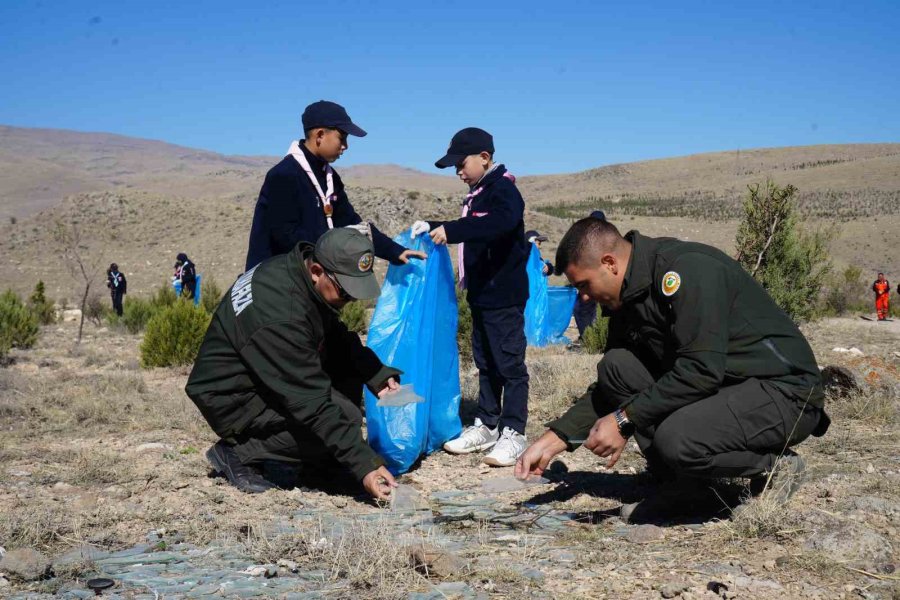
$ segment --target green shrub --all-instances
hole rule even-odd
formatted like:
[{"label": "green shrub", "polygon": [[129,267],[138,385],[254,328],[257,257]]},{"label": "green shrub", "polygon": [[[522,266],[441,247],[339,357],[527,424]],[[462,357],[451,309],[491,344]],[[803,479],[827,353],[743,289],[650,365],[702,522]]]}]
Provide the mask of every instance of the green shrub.
[{"label": "green shrub", "polygon": [[801,229],[794,198],[797,189],[790,185],[780,189],[770,179],[761,193],[759,185],[749,186],[749,193],[743,204],[744,215],[736,237],[739,262],[768,292],[778,305],[795,321],[807,321],[820,315],[819,295],[831,268],[827,246],[832,233],[819,231],[807,233]]},{"label": "green shrub", "polygon": [[53,303],[46,298],[45,291],[45,285],[43,281],[39,281],[29,299],[28,306],[31,311],[42,325],[54,324],[57,320],[56,311]]},{"label": "green shrub", "polygon": [[346,325],[349,330],[363,335],[367,330],[368,324],[366,306],[363,302],[355,301],[347,304],[340,310],[340,319]]},{"label": "green shrub", "polygon": [[837,276],[833,277],[824,299],[824,308],[827,314],[839,315],[854,311],[864,311],[870,307],[866,302],[866,293],[870,288],[862,280],[862,269],[855,266],[850,266]]},{"label": "green shrub", "polygon": [[584,332],[582,336],[582,342],[584,350],[591,354],[598,354],[603,352],[606,346],[608,334],[609,319],[598,314],[595,320]]},{"label": "green shrub", "polygon": [[31,348],[36,341],[39,330],[39,322],[37,317],[22,301],[17,294],[8,289],[4,294],[0,295],[0,358],[5,357],[11,348]]},{"label": "green shrub", "polygon": [[151,318],[158,310],[152,301],[141,298],[133,298],[126,296],[123,305],[123,317],[114,319],[111,316],[108,320],[112,326],[115,319],[127,331],[132,334],[137,334],[144,330]]},{"label": "green shrub", "polygon": [[141,363],[144,368],[190,365],[195,360],[212,316],[200,307],[195,307],[191,301],[179,301],[168,307],[161,309],[149,320],[141,347]]},{"label": "green shrub", "polygon": [[466,292],[457,286],[456,289],[456,294],[458,309],[458,320],[457,341],[461,366],[467,366],[473,364],[472,343],[472,334],[473,328],[471,310],[466,297]]},{"label": "green shrub", "polygon": [[223,296],[224,292],[218,285],[214,278],[210,277],[203,279],[201,289],[201,297],[200,304],[206,312],[213,314],[217,308]]},{"label": "green shrub", "polygon": [[150,301],[155,309],[170,307],[175,304],[178,299],[178,297],[173,287],[169,284],[165,283],[155,291]]}]

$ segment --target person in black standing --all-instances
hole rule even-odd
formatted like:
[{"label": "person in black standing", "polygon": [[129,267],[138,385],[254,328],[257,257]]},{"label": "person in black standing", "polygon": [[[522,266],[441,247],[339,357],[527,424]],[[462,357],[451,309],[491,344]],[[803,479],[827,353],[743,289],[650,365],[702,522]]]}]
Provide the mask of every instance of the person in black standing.
[{"label": "person in black standing", "polygon": [[117,263],[111,263],[107,273],[107,286],[110,291],[113,309],[119,317],[123,315],[123,298],[127,291],[127,282],[124,274],[120,272]]},{"label": "person in black standing", "polygon": [[181,295],[192,300],[196,294],[196,271],[195,264],[190,260],[186,254],[182,252],[177,255],[175,265],[175,278],[181,282]]},{"label": "person in black standing", "polygon": [[322,100],[307,106],[302,116],[305,139],[293,142],[284,158],[267,173],[254,212],[246,261],[247,271],[268,258],[290,252],[298,241],[316,242],[322,234],[336,227],[352,227],[370,236],[373,242],[376,256],[395,264],[405,264],[409,258],[426,258],[424,253],[407,249],[394,242],[370,223],[364,223],[351,204],[340,176],[331,166],[349,148],[348,135],[360,137],[367,135],[365,131],[352,122],[344,107],[336,103]]}]

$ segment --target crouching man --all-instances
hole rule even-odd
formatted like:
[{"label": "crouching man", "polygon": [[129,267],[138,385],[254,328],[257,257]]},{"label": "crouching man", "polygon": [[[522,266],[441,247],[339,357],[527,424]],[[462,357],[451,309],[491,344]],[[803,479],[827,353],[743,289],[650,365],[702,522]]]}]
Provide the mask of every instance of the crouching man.
[{"label": "crouching man", "polygon": [[314,245],[300,241],[291,252],[266,260],[240,276],[216,310],[185,389],[214,431],[222,438],[205,454],[215,470],[223,474],[233,486],[252,494],[274,487],[260,467],[264,460],[327,466],[335,460],[355,475],[374,498],[385,499],[396,484],[381,459],[362,438],[360,405],[363,384],[380,397],[397,389],[400,371],[384,365],[339,319],[338,310],[351,300],[377,298],[381,290],[373,272],[374,250],[370,240],[356,230],[341,228],[328,231]]},{"label": "crouching man", "polygon": [[524,452],[515,469],[519,478],[543,472],[554,456],[581,444],[614,466],[633,434],[653,473],[671,482],[640,503],[623,507],[622,516],[633,521],[656,520],[679,508],[679,485],[718,478],[751,478],[751,488],[773,483],[771,474],[779,478],[780,495],[785,501],[803,472],[803,461],[790,448],[812,435],[823,435],[830,421],[823,411],[824,395],[813,351],[795,324],[737,262],[710,246],[667,238],[650,238],[633,231],[623,236],[605,219],[590,217],[576,222],[561,240],[556,259],[557,267],[578,290],[582,300],[596,300],[610,317],[607,349],[598,366],[597,381],[567,413],[548,425],[548,431]]}]

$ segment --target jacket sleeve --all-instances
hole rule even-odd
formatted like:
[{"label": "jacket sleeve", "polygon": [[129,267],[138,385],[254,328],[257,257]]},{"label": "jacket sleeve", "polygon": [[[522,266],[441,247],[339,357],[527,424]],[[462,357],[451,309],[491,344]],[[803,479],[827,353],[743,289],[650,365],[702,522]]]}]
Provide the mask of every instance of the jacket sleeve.
[{"label": "jacket sleeve", "polygon": [[304,223],[302,216],[301,196],[296,177],[288,175],[276,173],[269,173],[266,178],[261,195],[265,195],[267,208],[266,222],[269,226],[269,234],[276,253],[286,253],[300,241],[315,241],[318,237],[310,228],[314,224]]},{"label": "jacket sleeve", "polygon": [[502,235],[507,233],[518,226],[524,215],[524,202],[515,185],[510,182],[499,181],[492,186],[490,201],[482,217],[471,214],[456,220],[444,222],[443,226],[447,236],[448,243],[473,242],[487,242]]},{"label": "jacket sleeve", "polygon": [[[342,182],[335,174],[337,181],[335,185],[338,198],[334,208],[333,223],[340,227],[359,224],[362,220],[350,202]],[[398,257],[407,249],[396,243],[370,223],[371,232],[375,255],[394,264],[403,264]]]},{"label": "jacket sleeve", "polygon": [[354,371],[375,395],[390,377],[395,377],[399,382],[402,371],[385,365],[381,361],[371,349],[363,345],[359,337],[356,333],[349,331],[343,322],[337,321],[333,329],[329,331],[328,338],[329,352],[337,356],[348,356],[346,366]]},{"label": "jacket sleeve", "polygon": [[331,398],[331,380],[322,368],[317,350],[318,345],[309,325],[302,322],[290,321],[272,324],[257,331],[239,352],[256,380],[262,382],[271,393],[267,395],[282,406],[294,421],[311,430],[326,446],[335,458],[350,469],[359,480],[385,462],[364,441],[360,430]]},{"label": "jacket sleeve", "polygon": [[[700,254],[686,254],[677,258],[669,268],[680,276],[680,285],[670,297],[672,322],[670,333],[677,349],[673,367],[648,388],[633,397],[622,406],[631,421],[640,429],[657,424],[677,409],[717,393],[724,381],[729,332],[728,319],[731,302],[725,266],[714,259]],[[654,281],[654,285],[661,285],[661,281]]]}]

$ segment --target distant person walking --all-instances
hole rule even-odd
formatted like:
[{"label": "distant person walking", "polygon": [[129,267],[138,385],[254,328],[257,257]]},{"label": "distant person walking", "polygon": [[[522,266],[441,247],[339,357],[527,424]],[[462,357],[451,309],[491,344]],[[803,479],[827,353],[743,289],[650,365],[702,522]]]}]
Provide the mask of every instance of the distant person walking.
[{"label": "distant person walking", "polygon": [[374,244],[375,255],[394,264],[405,264],[409,258],[425,258],[425,254],[402,247],[369,223],[364,223],[351,204],[341,179],[331,166],[348,148],[348,135],[362,137],[368,134],[352,122],[344,107],[336,103],[322,100],[307,106],[302,116],[305,139],[292,142],[287,155],[267,173],[256,204],[250,235],[246,264],[247,271],[268,258],[290,252],[299,240],[315,244],[322,234],[336,227],[353,227],[370,236]]},{"label": "distant person walking", "polygon": [[175,265],[175,280],[181,282],[181,295],[192,300],[196,294],[196,268],[194,263],[190,260],[186,254],[182,252],[177,255]]},{"label": "distant person walking", "polygon": [[872,289],[875,294],[875,303],[878,321],[886,320],[889,315],[890,309],[890,302],[889,298],[890,292],[890,284],[886,279],[884,273],[878,273],[878,278],[873,284]]},{"label": "distant person walking", "polygon": [[[548,237],[539,233],[537,230],[530,230],[525,233],[526,240],[536,246],[540,253],[541,249],[542,243],[548,241]],[[542,269],[542,273],[546,278],[553,274],[554,268],[553,263],[545,259],[541,255],[541,260],[543,264]]]},{"label": "distant person walking", "polygon": [[123,273],[120,272],[117,263],[111,263],[107,273],[107,286],[110,291],[113,309],[120,318],[123,314],[123,298],[127,291],[127,281]]}]

